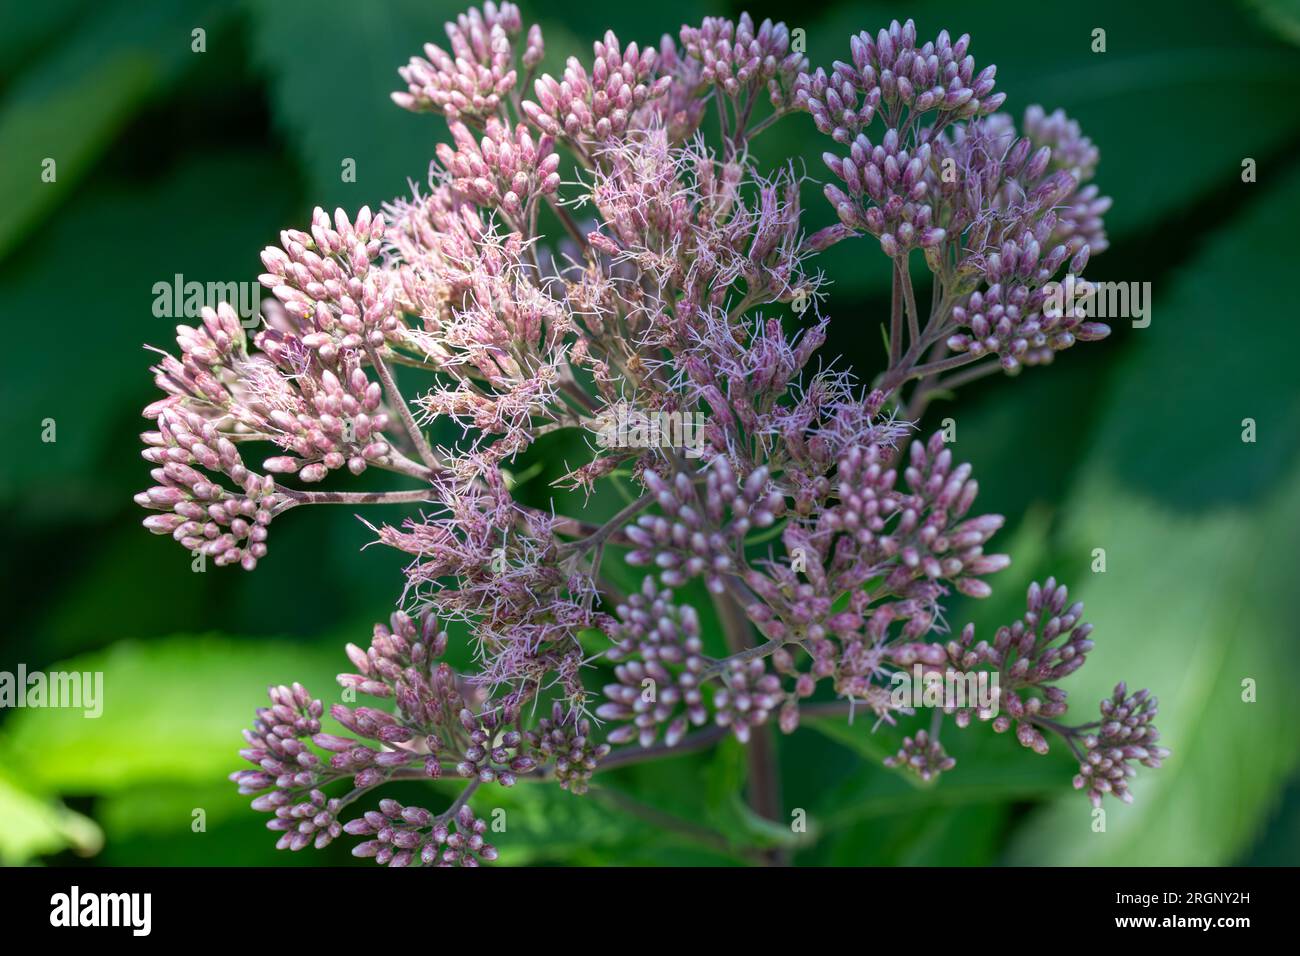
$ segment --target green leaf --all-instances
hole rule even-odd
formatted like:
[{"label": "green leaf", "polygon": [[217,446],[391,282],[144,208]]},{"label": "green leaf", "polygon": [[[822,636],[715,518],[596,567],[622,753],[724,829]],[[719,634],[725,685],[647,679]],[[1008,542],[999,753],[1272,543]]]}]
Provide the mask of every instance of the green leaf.
[{"label": "green leaf", "polygon": [[[153,185],[99,184],[27,244],[22,262],[11,260],[0,272],[0,313],[27,324],[29,334],[25,347],[4,349],[0,359],[6,413],[0,435],[11,452],[0,461],[0,502],[11,503],[21,494],[26,505],[19,523],[111,512],[123,506],[121,485],[107,479],[129,473],[141,480],[147,475],[136,455],[119,444],[145,425],[137,410],[157,396],[148,371],[151,360],[144,344],[174,348],[175,325],[184,319],[155,317],[155,282],[172,283],[175,273],[200,282],[256,281],[259,248],[274,239],[283,217],[282,183],[285,171],[270,161],[237,153],[207,155]],[[55,420],[56,441],[42,442],[43,420]]]},{"label": "green leaf", "polygon": [[[1300,713],[1291,689],[1300,677],[1292,649],[1283,642],[1291,610],[1283,594],[1298,555],[1293,530],[1300,521],[1300,485],[1252,515],[1224,513],[1192,519],[1176,516],[1098,476],[1081,493],[1072,533],[1107,550],[1109,571],[1075,589],[1074,595],[1086,602],[1098,645],[1085,668],[1069,684],[1072,722],[1095,719],[1094,705],[1118,678],[1153,689],[1162,701],[1158,726],[1173,755],[1159,771],[1139,769],[1134,806],[1109,803],[1107,833],[1091,833],[1090,807],[1077,795],[1062,800],[1023,832],[1012,850],[1012,861],[1032,864],[1177,865],[1223,865],[1248,845],[1299,757],[1293,729]],[[1242,680],[1258,682],[1258,703],[1244,703]]]},{"label": "green leaf", "polygon": [[941,734],[945,748],[958,761],[955,768],[928,784],[919,784],[911,775],[888,768],[875,761],[865,762],[839,785],[824,791],[810,816],[833,841],[835,832],[863,820],[922,811],[929,808],[1037,798],[1069,790],[1072,764],[1059,747],[1046,757],[1031,753],[1020,746],[1012,734],[996,735],[986,726],[977,723],[963,731],[949,724]]},{"label": "green leaf", "polygon": [[250,725],[257,707],[266,706],[266,686],[298,680],[329,706],[341,693],[332,676],[340,670],[338,654],[283,642],[238,640],[209,635],[174,638],[147,643],[128,641],[51,666],[48,670],[103,673],[103,704],[100,718],[85,717],[82,710],[47,708],[14,710],[5,725],[5,736],[0,745],[0,762],[36,787],[63,794],[131,792],[144,783],[163,782],[199,784],[221,779],[240,765],[241,729]]},{"label": "green leaf", "polygon": [[[229,9],[213,0],[174,0],[159,4],[105,2],[83,16],[67,41],[12,85],[0,111],[0,153],[6,157],[0,176],[0,259],[8,254],[28,229],[47,216],[104,151],[142,105],[173,82],[201,55],[191,52],[191,30],[200,25],[213,34],[229,15]],[[54,160],[55,180],[43,178],[46,160]]]},{"label": "green leaf", "polygon": [[10,17],[6,23],[6,30],[0,36],[0,83],[8,84],[49,45],[58,43],[63,32],[77,27],[74,21],[96,5],[95,0],[49,0],[43,3],[25,8],[22,17]]},{"label": "green leaf", "polygon": [[1300,781],[1292,780],[1280,805],[1265,829],[1260,833],[1251,852],[1238,861],[1236,865],[1249,866],[1294,866],[1296,848],[1300,846]]},{"label": "green leaf", "polygon": [[262,819],[262,815],[250,810],[251,797],[239,794],[229,780],[215,780],[193,783],[157,783],[106,793],[97,803],[96,814],[109,844],[145,836],[164,836],[195,832],[195,810],[203,810],[202,823],[208,831],[231,822],[238,822],[247,818]]},{"label": "green leaf", "polygon": [[1266,25],[1280,36],[1295,44],[1300,44],[1300,0],[1241,0],[1243,5],[1259,16]]},{"label": "green leaf", "polygon": [[[396,72],[428,42],[445,45],[444,23],[465,10],[460,0],[393,0],[383,3],[357,3],[346,0],[321,0],[309,6],[272,0],[248,0],[255,56],[269,77],[275,118],[293,152],[298,155],[308,176],[310,205],[354,209],[409,194],[408,179],[424,189],[436,141],[447,138],[446,125],[439,117],[405,111],[393,104],[388,94],[405,86]],[[343,162],[355,160],[355,182],[343,181]]]},{"label": "green leaf", "polygon": [[895,747],[889,746],[884,739],[876,736],[872,733],[870,727],[875,721],[874,715],[864,705],[862,713],[857,714],[857,718],[853,723],[841,718],[818,718],[801,721],[801,726],[814,730],[858,754],[866,760],[875,763],[879,763],[897,751]]},{"label": "green leaf", "polygon": [[[1094,702],[1107,695],[1117,679],[1152,688],[1162,703],[1157,725],[1173,755],[1159,771],[1139,770],[1134,805],[1109,804],[1106,833],[1093,833],[1087,802],[1063,799],[1034,819],[1011,847],[1012,862],[1043,864],[1222,865],[1248,848],[1300,758],[1295,729],[1300,710],[1293,688],[1300,675],[1293,644],[1292,577],[1300,552],[1300,472],[1295,455],[1296,399],[1282,387],[1291,339],[1291,311],[1280,283],[1241,280],[1243,276],[1286,276],[1293,256],[1281,241],[1300,212],[1300,174],[1288,181],[1265,193],[1183,273],[1174,291],[1117,372],[1119,383],[1099,412],[1098,447],[1066,509],[1065,548],[1077,553],[1105,547],[1108,571],[1075,583],[1073,595],[1086,603],[1097,646],[1069,684],[1072,722],[1095,719]],[[1248,319],[1248,327],[1226,330],[1222,296],[1226,288],[1234,295],[1232,314]],[[1240,419],[1259,418],[1258,441],[1243,444]],[[1246,680],[1256,682],[1258,701],[1243,701]]]},{"label": "green leaf", "polygon": [[[487,838],[500,852],[501,866],[555,862],[575,862],[575,855],[586,855],[586,862],[614,862],[619,854],[654,837],[655,829],[607,805],[592,792],[578,797],[552,784],[523,783],[511,789],[496,787],[481,789],[471,801],[475,813],[489,823]],[[493,826],[505,826],[500,832]]]},{"label": "green leaf", "polygon": [[[190,569],[191,556],[169,540],[154,539],[135,521],[98,537],[95,555],[79,573],[68,567],[53,585],[58,595],[43,608],[39,633],[19,633],[11,646],[17,659],[62,659],[124,638],[171,634],[183,621],[184,608],[198,606],[203,599],[205,586],[214,583],[206,574],[194,574]],[[144,579],[156,583],[168,599],[140,602],[137,584]],[[149,478],[143,469],[140,478],[143,485]]]},{"label": "green leaf", "polygon": [[792,847],[814,840],[816,836],[811,826],[805,834],[794,833],[788,821],[771,821],[756,814],[746,801],[749,765],[746,747],[732,737],[727,737],[710,753],[702,774],[703,794],[703,822],[737,847],[752,848]]},{"label": "green leaf", "polygon": [[[1099,433],[1092,455],[1114,463],[1117,479],[1128,489],[1178,512],[1202,513],[1221,507],[1249,505],[1290,479],[1300,454],[1300,391],[1296,390],[1294,303],[1289,283],[1275,280],[1293,269],[1294,253],[1285,239],[1300,208],[1299,178],[1294,174],[1276,188],[1239,185],[1242,205],[1256,199],[1247,218],[1210,242],[1203,254],[1176,273],[1156,295],[1150,328],[1124,330],[1134,347],[1114,373],[1106,415],[1098,420]],[[1241,441],[1247,418],[1255,423],[1258,441]]]},{"label": "green leaf", "polygon": [[732,813],[743,829],[748,845],[765,849],[778,848],[795,849],[814,844],[820,837],[816,819],[802,821],[804,828],[800,833],[792,825],[795,819],[792,815],[790,821],[770,820],[757,814],[746,802],[742,793],[733,793],[730,798]]},{"label": "green leaf", "polygon": [[864,867],[869,866],[969,866],[988,865],[994,858],[1009,812],[1005,806],[990,803],[950,807],[922,807],[864,819],[836,832],[813,851],[800,858],[800,862],[816,865]]},{"label": "green leaf", "polygon": [[102,835],[93,821],[55,802],[40,798],[20,786],[4,771],[0,771],[0,865],[9,866],[23,865],[36,857],[70,848],[83,855],[92,855],[98,851],[103,842]]},{"label": "green leaf", "polygon": [[1010,811],[1004,802],[969,805],[932,811],[926,815],[924,824],[900,852],[899,865],[912,866],[986,866],[995,860]]}]

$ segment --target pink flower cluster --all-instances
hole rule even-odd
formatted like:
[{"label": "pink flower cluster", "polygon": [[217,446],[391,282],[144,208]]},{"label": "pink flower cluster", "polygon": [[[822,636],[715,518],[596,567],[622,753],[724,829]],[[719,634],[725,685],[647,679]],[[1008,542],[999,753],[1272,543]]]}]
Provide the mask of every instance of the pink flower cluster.
[{"label": "pink flower cluster", "polygon": [[[468,801],[484,788],[540,776],[582,794],[600,772],[733,736],[770,757],[771,727],[793,734],[803,713],[848,713],[860,706],[890,725],[912,713],[890,696],[892,677],[915,666],[937,675],[983,671],[1001,678],[1003,713],[946,705],[959,728],[978,715],[1040,753],[1055,733],[1080,757],[1079,787],[1126,797],[1132,761],[1158,766],[1153,699],[1117,690],[1098,730],[1062,725],[1066,695],[1055,684],[1081,664],[1093,641],[1062,586],[1031,589],[1026,617],[981,643],[969,628],[949,640],[946,608],[956,594],[983,599],[1010,558],[985,551],[1004,518],[976,510],[977,481],[940,434],[906,444],[929,400],[978,376],[1046,363],[1061,349],[1106,335],[1105,326],[1045,308],[1048,284],[1105,247],[1096,148],[1066,116],[1031,106],[1017,135],[989,68],[977,69],[967,36],[920,43],[912,21],[850,40],[850,61],[811,71],[784,24],[711,18],[647,46],[604,35],[588,60],[569,56],[559,77],[543,72],[544,39],[512,3],[488,3],[447,25],[449,51],[429,43],[401,72],[398,106],[445,117],[451,141],[438,145],[427,188],[371,214],[320,211],[262,255],[269,298],[251,343],[229,305],[208,310],[154,369],[165,397],[145,410],[157,426],[143,436],[155,483],[136,500],[157,513],[144,523],[192,552],[250,569],[265,557],[271,520],[300,504],[390,504],[407,512],[376,530],[379,541],[410,556],[399,611],[339,679],[346,690],[393,703],[328,709],[346,737],[321,730],[326,709],[301,688],[277,688],[250,733],[239,782],[290,849],[324,845],[344,832],[368,838],[355,851],[385,864],[475,864],[498,856]],[[885,364],[868,384],[813,358],[827,337],[827,288],[815,258],[829,246],[870,235],[859,255],[885,254],[894,275]],[[795,160],[764,170],[749,145],[775,122],[801,122],[827,136],[831,226],[806,229]],[[566,485],[586,492],[587,507],[526,504],[515,485],[541,437],[568,433]],[[390,779],[463,778],[467,788],[442,814],[388,800],[345,825],[338,814]],[[931,777],[952,769],[937,719],[905,738],[890,765]],[[441,660],[450,640],[437,621],[452,622],[473,646],[475,667],[459,674]],[[392,491],[347,491],[344,479],[373,468],[393,473]],[[630,410],[655,425],[654,440],[618,433]],[[932,301],[921,310],[911,280],[917,264],[931,272]],[[625,595],[626,566],[642,584]],[[349,779],[346,797],[324,790]],[[254,445],[261,471],[244,463]]]}]

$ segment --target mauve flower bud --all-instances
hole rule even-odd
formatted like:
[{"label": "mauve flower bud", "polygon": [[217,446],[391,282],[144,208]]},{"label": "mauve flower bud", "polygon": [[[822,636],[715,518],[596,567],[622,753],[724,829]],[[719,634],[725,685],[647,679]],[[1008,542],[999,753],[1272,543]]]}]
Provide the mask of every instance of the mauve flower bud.
[{"label": "mauve flower bud", "polygon": [[920,730],[912,737],[905,737],[902,746],[896,755],[886,758],[884,762],[886,766],[903,768],[915,772],[924,782],[930,782],[942,773],[952,769],[956,763],[955,759],[947,755],[937,738],[932,738],[926,730]]}]

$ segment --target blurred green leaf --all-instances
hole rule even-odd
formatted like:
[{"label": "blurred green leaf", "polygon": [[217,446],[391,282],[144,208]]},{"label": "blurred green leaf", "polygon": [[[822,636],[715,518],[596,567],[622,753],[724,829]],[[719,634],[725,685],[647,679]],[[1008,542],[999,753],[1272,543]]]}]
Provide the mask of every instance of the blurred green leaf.
[{"label": "blurred green leaf", "polygon": [[[201,26],[213,34],[229,14],[229,7],[211,0],[169,0],[152,4],[107,2],[79,18],[68,39],[50,56],[13,84],[0,107],[0,153],[6,157],[0,177],[0,259],[11,251],[27,229],[38,222],[90,168],[143,103],[177,79],[201,54],[191,52],[191,30]],[[47,158],[56,162],[56,180],[47,183],[42,176]]]},{"label": "blurred green leaf", "polygon": [[[19,635],[11,645],[21,658],[31,661],[36,654],[43,660],[63,658],[128,637],[166,635],[191,626],[202,628],[204,621],[198,612],[208,577],[190,572],[191,556],[169,540],[151,540],[146,530],[134,523],[111,534],[104,534],[95,543],[98,550],[84,571],[62,560],[59,570],[60,598],[42,610],[40,634]],[[139,600],[138,581],[166,582],[167,600]],[[40,561],[34,571],[48,580],[51,571]],[[142,471],[142,484],[148,476]],[[155,545],[172,544],[170,548]]]},{"label": "blurred green leaf", "polygon": [[1280,36],[1296,44],[1300,44],[1300,0],[1242,0],[1244,6],[1257,14],[1261,20]]},{"label": "blurred green leaf", "polygon": [[950,725],[941,736],[946,750],[958,760],[955,768],[929,784],[919,784],[909,776],[890,769],[871,759],[837,786],[824,792],[810,815],[833,841],[835,831],[860,821],[899,813],[918,812],[931,808],[1036,798],[1069,790],[1072,764],[1064,753],[1056,752],[1043,757],[1023,749],[1012,735],[996,735],[986,726],[975,724],[963,732]]},{"label": "blurred green leaf", "polygon": [[920,807],[862,820],[837,831],[812,852],[801,858],[801,862],[819,865],[863,867],[868,866],[973,866],[986,865],[995,858],[999,839],[1008,815],[1007,807],[999,804],[973,804],[954,807]]},{"label": "blurred green leaf", "polygon": [[[245,0],[251,15],[254,54],[269,78],[276,121],[308,174],[310,204],[326,207],[342,206],[351,211],[409,194],[408,178],[424,190],[436,141],[446,137],[446,124],[436,116],[411,114],[392,103],[389,93],[404,87],[396,70],[421,52],[425,41],[445,45],[444,23],[466,8],[459,0],[395,0],[382,3],[356,3],[349,0],[319,0],[310,4],[262,0]],[[342,181],[344,159],[355,160],[356,182]]]},{"label": "blurred green leaf", "polygon": [[[654,830],[604,804],[592,794],[576,796],[552,784],[535,784],[524,783],[508,790],[497,787],[478,792],[472,804],[477,815],[488,821],[491,831],[487,837],[500,851],[502,865],[569,861],[577,847],[609,863],[619,852],[650,836]],[[494,824],[505,827],[503,831],[491,830]]]},{"label": "blurred green leaf", "polygon": [[795,833],[788,819],[773,821],[756,814],[746,801],[749,767],[747,749],[733,737],[727,737],[710,753],[702,775],[704,806],[703,822],[736,847],[752,849],[756,848],[793,847],[811,842],[817,838],[815,823],[809,823],[804,833]]},{"label": "blurred green leaf", "polygon": [[[1158,726],[1173,755],[1158,772],[1139,768],[1133,807],[1110,802],[1106,834],[1091,833],[1090,807],[1076,795],[1062,800],[1019,835],[1011,854],[1013,862],[1038,864],[1173,865],[1223,865],[1249,844],[1300,756],[1293,730],[1300,713],[1292,688],[1300,675],[1294,656],[1291,606],[1282,593],[1298,557],[1295,530],[1300,523],[1300,483],[1254,514],[1226,513],[1182,519],[1098,476],[1082,491],[1071,530],[1078,540],[1107,548],[1108,572],[1075,588],[1074,596],[1086,602],[1098,644],[1085,668],[1069,682],[1072,723],[1096,718],[1095,704],[1119,678],[1153,689],[1162,701]],[[1244,679],[1258,682],[1258,703],[1242,702]]]},{"label": "blurred green leaf", "polygon": [[866,760],[879,763],[894,753],[897,748],[889,746],[884,739],[876,737],[870,730],[870,725],[875,723],[875,717],[864,705],[861,712],[857,714],[853,724],[846,719],[836,718],[818,718],[801,721],[801,726],[816,731],[855,752]]},{"label": "blurred green leaf", "polygon": [[186,783],[156,783],[107,793],[97,802],[96,815],[109,843],[150,835],[161,835],[194,832],[195,810],[203,810],[202,824],[209,829],[244,818],[263,818],[249,808],[252,797],[238,794],[237,789],[226,779],[214,779],[206,782]]},{"label": "blurred green leaf", "polygon": [[983,804],[975,804],[935,810],[926,815],[924,824],[902,850],[897,863],[906,866],[985,866],[995,859],[1010,812],[1006,802]]},{"label": "blurred green leaf", "polygon": [[250,725],[256,708],[265,705],[267,684],[299,681],[328,705],[340,695],[333,678],[340,668],[338,654],[273,640],[251,641],[208,635],[142,643],[127,641],[49,667],[54,671],[103,672],[103,712],[99,718],[88,718],[78,709],[25,709],[13,711],[4,727],[0,761],[39,788],[66,794],[128,790],[152,782],[209,783],[239,768],[240,729]]},{"label": "blurred green leaf", "polygon": [[[1291,256],[1279,241],[1300,211],[1300,174],[1259,196],[1255,204],[1186,269],[1168,303],[1117,371],[1121,382],[1101,409],[1097,457],[1091,460],[1067,509],[1065,546],[1073,551],[1106,548],[1107,571],[1076,584],[1074,595],[1087,603],[1097,645],[1086,666],[1071,678],[1072,722],[1093,719],[1093,706],[1119,678],[1153,689],[1162,702],[1158,726],[1173,755],[1159,771],[1139,771],[1133,806],[1110,805],[1106,834],[1092,834],[1087,804],[1062,801],[1036,818],[1014,843],[1010,859],[1020,863],[1215,865],[1231,862],[1253,839],[1300,757],[1300,743],[1293,732],[1300,710],[1293,688],[1300,675],[1289,586],[1300,552],[1300,472],[1294,461],[1296,405],[1273,376],[1292,321],[1271,282],[1241,282],[1243,268],[1258,276],[1287,275]],[[1249,328],[1225,330],[1220,290],[1233,290],[1233,314],[1248,318]],[[1243,444],[1240,419],[1259,415],[1259,441]],[[1257,682],[1258,703],[1243,702],[1243,680]],[[1140,447],[1142,426],[1158,452]],[[1176,408],[1166,397],[1176,393],[1184,398]]]},{"label": "blurred green leaf", "polygon": [[[1294,252],[1286,238],[1300,209],[1300,181],[1294,173],[1278,186],[1240,184],[1240,203],[1250,211],[1240,223],[1212,238],[1202,254],[1157,289],[1150,328],[1123,330],[1133,345],[1123,364],[1115,368],[1091,458],[1112,462],[1124,487],[1181,512],[1207,512],[1226,505],[1249,505],[1291,477],[1300,453],[1300,390],[1296,389],[1294,301],[1289,283],[1281,280],[1293,266]],[[1240,440],[1245,418],[1255,421],[1259,439],[1251,444]]]},{"label": "blurred green leaf", "polygon": [[[756,815],[743,799],[747,775],[746,750],[732,738],[727,738],[712,750],[628,767],[599,780],[591,795],[625,820],[634,821],[654,839],[700,850],[711,858],[710,862],[755,863],[760,849],[804,844],[813,834],[795,834],[786,821],[770,821]],[[646,846],[640,849],[641,860],[649,862]]]},{"label": "blurred green leaf", "polygon": [[[747,803],[744,794],[737,792],[732,794],[730,800],[735,818],[741,823],[746,838],[745,845],[765,849],[779,848],[786,849],[795,849],[815,843],[820,837],[817,819],[798,819],[792,815],[789,820],[770,820],[756,813]],[[793,825],[797,822],[803,827],[797,832]]]},{"label": "blurred green leaf", "polygon": [[1297,850],[1300,846],[1300,781],[1293,779],[1289,785],[1281,803],[1273,817],[1259,834],[1251,852],[1235,864],[1244,866],[1295,866]]},{"label": "blurred green leaf", "polygon": [[[10,451],[0,463],[0,502],[11,504],[21,493],[25,503],[23,522],[117,510],[123,505],[122,489],[105,480],[119,468],[142,477],[147,473],[132,451],[107,446],[118,421],[129,421],[132,432],[144,428],[137,410],[152,396],[145,343],[174,348],[174,325],[189,320],[154,316],[154,283],[172,283],[175,273],[200,282],[256,281],[258,249],[275,236],[284,208],[265,197],[278,195],[284,170],[272,161],[230,152],[197,159],[159,183],[146,186],[99,185],[28,244],[21,259],[11,259],[0,272],[0,312],[16,323],[26,323],[30,334],[23,348],[5,349],[0,357],[0,375],[6,412],[0,434]],[[42,442],[42,421],[56,420],[57,441]]]},{"label": "blurred green leaf", "polygon": [[38,797],[19,786],[4,770],[0,770],[0,865],[9,866],[22,865],[36,857],[70,848],[86,855],[96,853],[102,844],[102,835],[93,821],[55,802]]},{"label": "blurred green leaf", "polygon": [[6,30],[0,34],[0,84],[10,86],[22,69],[49,45],[58,43],[69,28],[76,29],[74,21],[95,5],[95,0],[47,0],[40,4],[27,7],[22,17],[11,17],[6,20]]}]

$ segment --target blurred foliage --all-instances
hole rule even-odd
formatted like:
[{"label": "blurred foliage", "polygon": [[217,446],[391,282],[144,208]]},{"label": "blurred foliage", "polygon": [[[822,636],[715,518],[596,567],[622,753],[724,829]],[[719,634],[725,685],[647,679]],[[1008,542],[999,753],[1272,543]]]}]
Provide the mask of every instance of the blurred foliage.
[{"label": "blurred foliage", "polygon": [[[1300,398],[1294,385],[1289,267],[1300,204],[1300,56],[1295,2],[1281,0],[968,4],[905,2],[751,6],[805,29],[814,65],[846,57],[849,33],[913,15],[922,34],[971,32],[977,63],[995,63],[1013,114],[1034,102],[1067,109],[1102,149],[1099,183],[1114,199],[1111,250],[1093,260],[1092,278],[1153,283],[1153,322],[1012,380],[988,380],[929,410],[927,426],[954,415],[960,455],[975,464],[985,507],[1009,516],[1001,543],[1016,559],[988,601],[952,607],[954,625],[973,620],[982,635],[1019,615],[1028,580],[1057,573],[1087,605],[1099,646],[1070,684],[1073,720],[1084,720],[1119,677],[1158,692],[1170,763],[1139,782],[1135,806],[1110,807],[1107,833],[1093,833],[1086,800],[1070,790],[1068,755],[1036,756],[982,728],[944,736],[959,765],[935,786],[921,786],[879,764],[909,728],[811,721],[781,744],[785,807],[807,811],[806,835],[756,819],[743,803],[744,755],[738,745],[610,773],[586,798],[524,784],[495,798],[508,817],[504,863],[739,865],[776,846],[806,864],[1169,863],[1295,863],[1300,837],[1294,618],[1287,599],[1300,525]],[[341,844],[322,854],[284,854],[224,777],[267,683],[298,679],[329,700],[344,640],[360,640],[400,592],[400,557],[363,546],[371,535],[346,508],[294,515],[277,524],[271,554],[254,575],[215,569],[197,575],[172,543],[144,534],[130,497],[147,479],[137,452],[138,411],[152,396],[143,344],[169,345],[171,323],[152,316],[154,282],[253,280],[259,249],[317,205],[374,206],[423,182],[442,123],[391,107],[397,68],[461,8],[447,0],[49,1],[4,15],[0,56],[0,316],[16,332],[0,357],[5,630],[0,669],[105,669],[108,706],[98,721],[60,710],[18,710],[0,718],[0,863],[209,864],[352,862]],[[868,376],[878,368],[886,270],[871,242],[843,243],[822,261],[832,279],[830,356]],[[609,28],[639,42],[733,4],[671,0],[655,5],[521,4],[544,28],[551,72]],[[818,143],[806,118],[792,118],[758,141],[761,158],[802,164],[810,228],[828,223]],[[519,464],[527,497],[544,504],[567,448],[547,440]],[[590,501],[590,516],[613,513],[621,502],[613,494]],[[1256,419],[1258,442],[1240,442],[1242,419]],[[1089,571],[1095,547],[1107,549],[1107,573]],[[57,420],[58,442],[39,441],[44,418]],[[1257,681],[1258,703],[1241,702],[1242,679]],[[1259,182],[1241,182],[1241,162],[1256,159]],[[1107,53],[1090,52],[1095,27],[1107,31]],[[55,183],[39,179],[45,157],[58,161]],[[192,53],[193,29],[205,29],[206,53]],[[424,785],[403,784],[398,799],[418,799]],[[357,182],[340,177],[343,160],[356,160]]]},{"label": "blurred foliage", "polygon": [[1255,8],[1262,21],[1281,36],[1296,44],[1300,44],[1300,0],[1249,0],[1249,5]]}]

